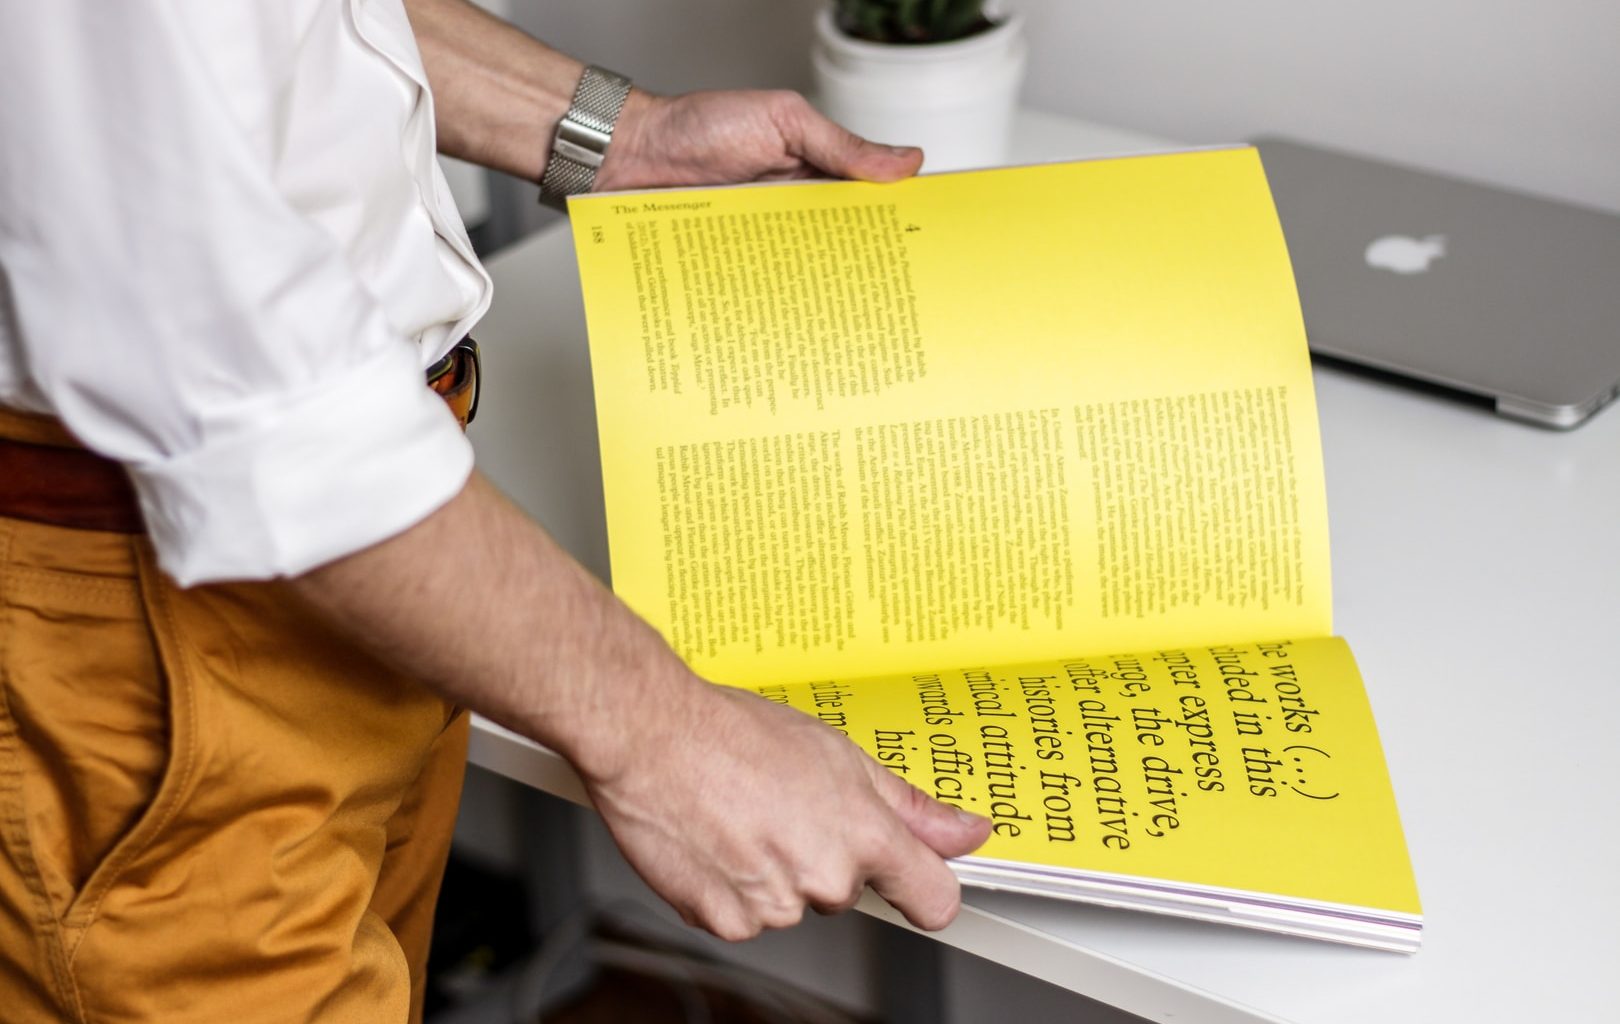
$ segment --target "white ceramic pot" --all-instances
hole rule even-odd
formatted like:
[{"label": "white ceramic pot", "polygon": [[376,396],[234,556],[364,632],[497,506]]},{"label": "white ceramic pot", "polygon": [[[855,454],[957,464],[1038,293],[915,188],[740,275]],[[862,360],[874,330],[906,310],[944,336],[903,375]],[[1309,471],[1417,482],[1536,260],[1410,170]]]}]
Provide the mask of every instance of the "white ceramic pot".
[{"label": "white ceramic pot", "polygon": [[1006,161],[1013,114],[1025,71],[1027,51],[1021,15],[991,10],[995,27],[959,41],[930,44],[881,44],[851,38],[838,29],[830,4],[817,14],[813,61],[819,105],[828,116],[860,135],[883,143],[921,146],[925,152],[924,171],[939,171],[998,165]]}]

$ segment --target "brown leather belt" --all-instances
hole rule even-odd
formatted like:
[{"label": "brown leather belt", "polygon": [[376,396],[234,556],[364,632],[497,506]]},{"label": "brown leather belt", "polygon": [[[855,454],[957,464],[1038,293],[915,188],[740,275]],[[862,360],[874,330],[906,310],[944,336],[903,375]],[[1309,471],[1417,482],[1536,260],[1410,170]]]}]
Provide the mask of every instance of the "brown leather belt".
[{"label": "brown leather belt", "polygon": [[[135,534],[146,532],[136,496],[127,474],[119,463],[86,450],[52,418],[0,410],[0,441],[0,516],[69,528]],[[444,399],[464,429],[477,413],[481,367],[477,345],[468,338],[427,371],[427,385]]]}]

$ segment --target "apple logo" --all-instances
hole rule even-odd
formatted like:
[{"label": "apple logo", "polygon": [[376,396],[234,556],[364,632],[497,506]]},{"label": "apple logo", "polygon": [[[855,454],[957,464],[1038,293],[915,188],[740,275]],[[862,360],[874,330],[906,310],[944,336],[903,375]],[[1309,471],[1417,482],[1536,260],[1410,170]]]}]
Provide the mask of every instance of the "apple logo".
[{"label": "apple logo", "polygon": [[1420,239],[1402,235],[1392,235],[1379,238],[1368,246],[1365,253],[1365,261],[1370,267],[1384,269],[1404,275],[1416,274],[1426,271],[1434,260],[1445,255],[1445,237],[1437,234]]}]

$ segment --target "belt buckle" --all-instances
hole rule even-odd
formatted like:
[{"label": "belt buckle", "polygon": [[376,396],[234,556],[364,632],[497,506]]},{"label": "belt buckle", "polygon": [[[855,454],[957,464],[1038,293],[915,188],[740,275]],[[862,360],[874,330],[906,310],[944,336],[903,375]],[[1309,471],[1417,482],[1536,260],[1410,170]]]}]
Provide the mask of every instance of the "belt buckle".
[{"label": "belt buckle", "polygon": [[470,424],[477,416],[482,387],[481,351],[477,342],[469,337],[458,343],[456,350],[465,354],[468,363],[467,370],[471,378],[471,397],[468,408],[467,423]]},{"label": "belt buckle", "polygon": [[[465,338],[426,371],[427,385],[443,398],[456,414],[464,427],[472,422],[477,413],[481,391],[481,356],[478,344],[472,338]],[[459,410],[464,407],[464,416]]]}]

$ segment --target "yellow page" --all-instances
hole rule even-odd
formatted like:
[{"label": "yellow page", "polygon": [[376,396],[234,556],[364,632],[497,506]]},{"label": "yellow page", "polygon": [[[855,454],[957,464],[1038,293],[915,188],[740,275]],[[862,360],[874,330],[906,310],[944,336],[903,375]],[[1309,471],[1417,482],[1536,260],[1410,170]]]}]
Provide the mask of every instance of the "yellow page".
[{"label": "yellow page", "polygon": [[971,662],[1012,662],[1069,653],[1331,633],[1324,487],[1308,358],[1286,249],[1257,155],[1246,148],[930,176],[891,185],[833,182],[583,197],[570,202],[590,333],[614,587],[702,674],[734,684],[873,674]]},{"label": "yellow page", "polygon": [[757,693],[820,717],[926,793],[993,818],[996,832],[972,857],[1147,878],[1418,914],[1419,901],[1376,728],[1354,660],[1342,639],[1321,639],[1116,654],[875,678],[760,686]]}]

